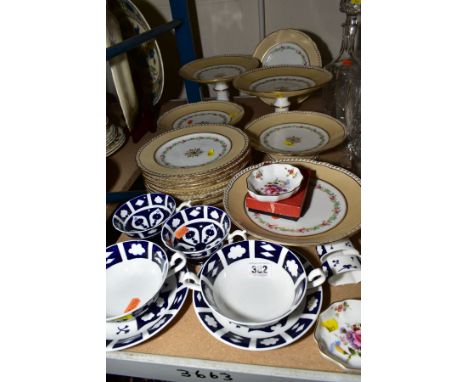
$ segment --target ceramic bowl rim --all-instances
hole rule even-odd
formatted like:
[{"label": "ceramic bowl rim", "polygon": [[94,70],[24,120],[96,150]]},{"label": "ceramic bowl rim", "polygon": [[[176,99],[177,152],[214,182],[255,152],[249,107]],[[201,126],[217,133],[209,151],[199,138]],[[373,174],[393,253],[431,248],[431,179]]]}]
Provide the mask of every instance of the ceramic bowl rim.
[{"label": "ceramic bowl rim", "polygon": [[[283,245],[265,240],[249,239],[231,243],[224,246],[214,253],[206,260],[204,262],[199,272],[200,288],[200,292],[206,303],[212,310],[226,319],[239,325],[252,328],[271,325],[279,321],[293,312],[300,304],[307,293],[308,285],[307,279],[308,275],[306,270],[299,257],[290,249]],[[256,322],[246,322],[233,319],[220,312],[210,304],[204,293],[204,289],[202,286],[203,281],[202,276],[205,276],[204,272],[208,265],[211,261],[212,257],[216,256],[219,251],[223,251],[225,248],[236,245],[243,242],[263,242],[271,245],[272,244],[285,248],[294,256],[294,258],[301,268],[305,276],[304,280],[306,285],[301,294],[301,296],[296,303],[290,306],[286,312],[275,318],[266,321]],[[263,260],[272,262],[272,260],[266,258]],[[216,275],[215,280],[222,272],[221,271]],[[312,270],[317,269],[317,267],[312,266]],[[281,268],[286,272],[282,266]],[[215,284],[213,283],[213,289]],[[250,258],[245,258],[246,260]]]},{"label": "ceramic bowl rim", "polygon": [[[157,295],[158,295],[167,277],[169,271],[170,265],[170,261],[169,257],[164,249],[159,245],[153,242],[146,240],[142,240],[135,239],[131,240],[127,240],[122,242],[115,243],[111,245],[106,247],[106,249],[116,246],[117,247],[119,243],[138,242],[146,242],[149,249],[151,246],[152,250],[151,253],[156,252],[155,246],[162,252],[164,258],[167,265],[163,270],[161,277],[162,282],[157,291],[153,293],[151,297],[142,302],[139,306],[123,314],[107,317],[107,311],[106,314],[106,321],[117,321],[129,315],[131,315],[136,311],[144,307]],[[151,258],[144,257],[140,259],[149,261],[153,263],[156,262]],[[107,287],[106,289],[106,302],[107,300]],[[110,268],[106,268],[106,271]],[[106,275],[107,278],[107,272]]]},{"label": "ceramic bowl rim", "polygon": [[[247,186],[248,191],[256,195],[258,195],[262,197],[267,197],[272,196],[276,197],[281,196],[285,194],[293,193],[293,194],[297,191],[298,191],[304,178],[300,170],[297,166],[295,166],[288,164],[283,164],[275,163],[273,164],[269,164],[265,165],[253,170],[246,180]],[[254,173],[264,168],[280,167],[284,167],[283,166],[289,167],[294,169],[297,170],[299,177],[300,175],[300,180],[298,185],[292,189],[285,192],[280,193],[276,195],[270,195],[260,194],[251,188],[251,179],[254,178]]]},{"label": "ceramic bowl rim", "polygon": [[[139,233],[144,234],[151,230],[161,226],[173,215],[177,208],[177,204],[175,200],[171,195],[160,192],[152,193],[141,194],[128,200],[120,205],[118,207],[114,212],[112,216],[112,224],[115,229],[120,232],[126,234],[137,234]],[[174,207],[172,208],[171,215],[166,219],[157,225],[144,230],[122,230],[117,227],[115,223],[115,218],[120,210],[129,203],[144,196],[149,196],[147,195],[151,195],[151,197],[156,196],[156,195],[165,197],[165,196],[169,197],[170,201],[174,202]],[[130,216],[134,215],[138,210],[130,213]]]},{"label": "ceramic bowl rim", "polygon": [[[167,224],[168,220],[174,218],[183,211],[191,210],[197,207],[208,207],[213,208],[220,212],[228,218],[229,224],[223,237],[221,243],[217,243],[221,245],[229,234],[231,229],[232,223],[230,216],[223,210],[217,207],[210,205],[193,205],[193,206],[183,209],[170,216],[162,225],[160,232],[160,237],[164,245],[168,246],[168,249],[174,252],[180,252],[188,257],[195,256],[199,253],[202,253],[206,251],[210,251],[218,245],[213,245],[209,246],[202,250],[198,251],[184,251],[176,249],[171,246],[167,244],[163,237],[163,231]],[[213,220],[208,218],[204,218],[208,220]]]}]

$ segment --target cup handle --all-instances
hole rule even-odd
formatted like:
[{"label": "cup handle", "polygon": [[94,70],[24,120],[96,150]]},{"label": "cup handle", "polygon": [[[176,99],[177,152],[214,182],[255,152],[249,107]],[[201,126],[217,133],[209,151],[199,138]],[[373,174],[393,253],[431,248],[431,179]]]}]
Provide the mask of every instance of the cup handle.
[{"label": "cup handle", "polygon": [[234,237],[236,236],[240,236],[243,240],[247,240],[247,235],[245,230],[237,230],[228,235],[228,244],[232,244],[234,241]]},{"label": "cup handle", "polygon": [[326,280],[326,275],[322,269],[318,268],[316,268],[310,272],[307,278],[308,280],[308,288],[314,288],[319,286],[323,284]]},{"label": "cup handle", "polygon": [[182,203],[176,208],[176,212],[178,212],[184,208],[192,207],[191,206],[191,201],[189,200],[190,201],[186,201]]},{"label": "cup handle", "polygon": [[183,269],[186,265],[187,261],[185,256],[181,253],[179,252],[175,252],[172,256],[170,260],[170,269],[168,270],[167,277],[171,276],[176,273]]},{"label": "cup handle", "polygon": [[200,281],[197,275],[191,272],[186,272],[183,276],[181,281],[184,287],[186,287],[192,290],[198,291],[201,292],[201,288]]}]

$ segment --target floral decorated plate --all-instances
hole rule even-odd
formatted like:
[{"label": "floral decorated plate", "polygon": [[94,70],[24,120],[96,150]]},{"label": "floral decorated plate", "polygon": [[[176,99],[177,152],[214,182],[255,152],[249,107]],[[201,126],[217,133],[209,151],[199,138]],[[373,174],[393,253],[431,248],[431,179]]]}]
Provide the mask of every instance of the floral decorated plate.
[{"label": "floral decorated plate", "polygon": [[163,286],[158,298],[142,315],[124,322],[106,322],[106,352],[115,351],[125,349],[145,341],[161,332],[169,323],[173,321],[183,306],[188,294],[188,289],[182,285],[181,280],[187,270],[186,267],[178,273],[168,278]]},{"label": "floral decorated plate", "polygon": [[330,307],[320,314],[315,331],[314,336],[323,355],[330,359],[344,368],[350,370],[361,370],[361,300],[345,300],[332,304]]},{"label": "floral decorated plate", "polygon": [[[314,41],[309,36],[302,32],[294,29],[281,29],[270,34],[258,44],[254,51],[253,56],[259,59],[263,66],[293,65],[304,66],[322,66],[322,62],[320,53]],[[264,102],[271,105],[275,99],[267,98],[261,98]],[[297,98],[297,102],[300,103],[307,99],[308,95]]]},{"label": "floral decorated plate", "polygon": [[299,169],[293,166],[285,164],[274,164],[261,167],[253,171],[252,172],[247,179],[247,186],[249,194],[254,198],[263,202],[273,202],[285,199],[291,197],[300,187],[303,177]]},{"label": "floral decorated plate", "polygon": [[[153,39],[128,52],[128,55],[134,74],[137,74],[141,88],[141,94],[152,106],[156,105],[159,101],[162,95],[164,86],[164,72],[162,56],[156,39]],[[107,0],[107,4],[120,23],[124,39],[147,32],[151,29],[147,21],[136,5],[130,0]]]},{"label": "floral decorated plate", "polygon": [[225,124],[234,125],[241,120],[244,114],[244,110],[242,106],[228,101],[205,101],[203,102],[190,103],[172,109],[163,114],[158,120],[157,124],[159,130],[167,130],[193,126],[203,124]]},{"label": "floral decorated plate", "polygon": [[[132,130],[134,121],[138,111],[138,101],[127,56],[127,54],[122,54],[109,61],[109,65],[119,101],[127,126],[130,131]],[[123,40],[119,24],[117,20],[111,12],[107,8],[106,13],[106,41],[107,47],[117,44]]]},{"label": "floral decorated plate", "polygon": [[225,82],[233,80],[234,78],[247,71],[258,67],[260,63],[256,58],[248,55],[224,55],[222,56],[214,56],[195,60],[184,65],[179,71],[179,73],[184,79],[201,83],[208,83]]},{"label": "floral decorated plate", "polygon": [[[255,351],[262,351],[275,349],[283,347],[293,343],[298,340],[308,332],[316,320],[321,308],[323,296],[322,286],[307,290],[306,295],[301,304],[290,314],[275,324],[253,329],[245,326],[236,325],[220,315],[216,314],[207,304],[200,292],[194,291],[193,298],[195,313],[205,329],[213,336],[220,341],[230,346],[244,350]],[[301,256],[299,256],[307,273],[311,272],[313,268],[309,261]]]},{"label": "floral decorated plate", "polygon": [[283,66],[265,67],[251,70],[240,75],[234,80],[233,85],[239,90],[258,97],[279,98],[299,96],[309,94],[323,86],[332,79],[331,73],[319,67],[291,66]]},{"label": "floral decorated plate", "polygon": [[[224,195],[224,208],[236,226],[245,230],[253,236],[265,240],[292,246],[317,245],[339,240],[350,236],[360,229],[361,187],[359,178],[347,170],[327,163],[300,158],[296,159],[289,158],[278,161],[264,162],[247,168],[237,174],[226,187]],[[265,165],[274,163],[292,165],[301,169],[309,169],[312,173],[310,180],[309,190],[305,200],[302,215],[297,221],[270,216],[251,211],[246,207],[245,198],[247,194],[246,181],[253,171]]]},{"label": "floral decorated plate", "polygon": [[171,130],[157,136],[141,147],[136,156],[138,165],[144,172],[164,177],[178,177],[182,175],[187,176],[199,173],[207,174],[213,172],[218,172],[223,168],[237,162],[244,153],[249,149],[248,138],[244,132],[228,125],[201,125]]},{"label": "floral decorated plate", "polygon": [[247,125],[244,130],[248,136],[252,146],[257,150],[265,153],[286,155],[287,156],[308,156],[320,153],[335,147],[344,142],[346,135],[345,126],[338,120],[328,115],[316,112],[302,111],[291,111],[287,112],[275,113],[268,114],[254,120]]}]

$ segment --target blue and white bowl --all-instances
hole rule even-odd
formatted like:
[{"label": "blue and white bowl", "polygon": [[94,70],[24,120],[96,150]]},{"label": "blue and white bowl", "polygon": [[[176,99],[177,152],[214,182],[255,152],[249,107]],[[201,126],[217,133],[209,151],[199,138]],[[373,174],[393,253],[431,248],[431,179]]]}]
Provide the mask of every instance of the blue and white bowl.
[{"label": "blue and white bowl", "polygon": [[184,254],[188,260],[200,261],[210,256],[223,246],[225,239],[229,242],[233,241],[234,236],[239,235],[245,240],[246,236],[245,231],[236,230],[230,235],[231,221],[228,215],[222,210],[216,207],[210,206],[193,206],[180,211],[169,218],[164,224],[161,230],[161,237],[163,242],[170,250]]},{"label": "blue and white bowl", "polygon": [[151,304],[155,302],[167,277],[171,276],[185,267],[186,263],[185,257],[180,254],[173,254],[170,260],[162,248],[154,243],[142,240],[129,240],[112,245],[106,248],[106,321],[123,321],[135,318],[147,310]]},{"label": "blue and white bowl", "polygon": [[136,197],[128,201],[119,207],[115,212],[112,218],[112,223],[115,229],[133,238],[147,239],[156,235],[159,233],[162,225],[171,215],[185,207],[191,205],[191,201],[182,203],[176,209],[176,202],[172,196],[162,193],[148,193]]},{"label": "blue and white bowl", "polygon": [[183,280],[184,285],[201,293],[204,299],[214,313],[238,325],[257,328],[273,324],[292,313],[303,299],[308,288],[314,288],[320,286],[326,279],[324,272],[321,268],[313,269],[308,275],[301,261],[294,253],[287,248],[280,245],[258,240],[246,240],[226,245],[215,253],[205,262],[200,271],[200,277],[190,272],[185,274]]}]

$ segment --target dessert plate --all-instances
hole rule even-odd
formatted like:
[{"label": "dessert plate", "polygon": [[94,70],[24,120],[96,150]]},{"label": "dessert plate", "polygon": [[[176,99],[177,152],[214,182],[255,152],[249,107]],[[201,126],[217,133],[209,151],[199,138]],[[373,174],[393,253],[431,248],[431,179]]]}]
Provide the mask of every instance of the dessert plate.
[{"label": "dessert plate", "polygon": [[184,79],[201,83],[206,83],[227,82],[233,80],[234,78],[247,71],[258,67],[260,63],[256,58],[246,55],[224,55],[222,56],[215,56],[194,60],[184,65],[179,71],[179,73]]},{"label": "dessert plate", "polygon": [[[253,56],[260,60],[263,66],[293,65],[304,66],[322,66],[322,62],[320,53],[314,41],[306,34],[297,30],[291,29],[282,29],[274,32],[270,34],[258,44],[254,51]],[[275,102],[273,98],[261,98],[264,102],[271,105]],[[308,95],[297,98],[297,102],[301,103],[310,96]]]},{"label": "dessert plate", "polygon": [[[255,237],[265,240],[293,246],[316,245],[339,240],[350,236],[360,229],[360,193],[361,189],[360,179],[350,172],[346,170],[328,163],[304,159],[296,159],[289,158],[278,161],[264,162],[247,168],[237,174],[226,187],[224,197],[224,208],[236,226],[245,230]],[[306,198],[302,216],[299,220],[295,221],[252,212],[245,206],[245,197],[247,193],[246,180],[253,170],[270,163],[283,163],[292,165],[301,169],[308,169],[312,171],[312,176],[310,180],[314,184],[309,187],[309,192]]]},{"label": "dessert plate", "polygon": [[291,65],[310,66],[322,66],[322,62],[320,53],[314,41],[306,34],[297,30],[291,29],[284,29],[273,32],[263,39],[257,46],[254,51],[253,56],[260,60],[263,66]]},{"label": "dessert plate", "polygon": [[274,113],[268,114],[254,120],[248,124],[244,130],[248,136],[251,144],[256,150],[266,153],[275,154],[280,154],[290,156],[308,156],[320,153],[335,147],[344,142],[346,135],[345,126],[338,120],[322,113],[305,111],[289,111],[291,112]]},{"label": "dessert plate", "polygon": [[139,167],[145,172],[164,177],[174,177],[198,174],[207,174],[215,171],[219,173],[223,168],[236,163],[249,148],[248,139],[244,132],[228,125],[200,125],[172,130],[161,134],[151,140],[141,147],[136,156]]},{"label": "dessert plate", "polygon": [[227,124],[234,125],[241,120],[244,114],[244,110],[241,105],[226,101],[204,101],[184,105],[171,109],[162,115],[157,121],[158,129],[163,130],[175,129],[180,128],[203,124]]},{"label": "dessert plate", "polygon": [[[138,101],[133,81],[127,56],[126,54],[122,54],[109,61],[109,64],[120,105],[128,128],[131,131],[133,127],[134,120],[138,111]],[[106,43],[107,47],[117,44],[123,40],[118,21],[108,9],[106,11]]]},{"label": "dessert plate", "polygon": [[[131,58],[132,65],[135,64],[134,70],[138,73],[141,85],[141,91],[147,96],[153,106],[158,103],[163,92],[164,82],[164,70],[162,57],[156,38],[141,45],[128,53]],[[129,0],[108,0],[107,3],[119,21],[121,26],[124,38],[128,38],[148,31],[151,29],[147,21],[143,15],[133,2]]]},{"label": "dessert plate", "polygon": [[188,295],[188,289],[182,285],[181,280],[187,269],[186,267],[178,273],[169,277],[166,281],[161,291],[157,300],[140,316],[124,322],[106,322],[106,351],[112,351],[121,350],[138,344],[154,336],[163,330],[176,316],[180,311]]},{"label": "dessert plate", "polygon": [[314,334],[314,337],[318,344],[320,350],[323,355],[347,370],[361,370],[361,300],[344,300],[333,304],[320,314]]},{"label": "dessert plate", "polygon": [[[306,290],[306,296],[300,305],[290,314],[275,324],[253,329],[245,326],[236,325],[210,309],[200,292],[194,291],[193,296],[194,308],[197,316],[205,329],[218,340],[236,348],[252,351],[260,351],[276,349],[286,346],[296,341],[308,332],[313,325],[321,308],[323,296],[322,287]],[[301,256],[299,256],[307,273],[311,272],[313,268],[309,261]]]},{"label": "dessert plate", "polygon": [[127,137],[124,129],[120,126],[116,126],[116,134],[112,142],[106,146],[106,157],[107,157],[113,154],[119,150],[125,143]]}]

